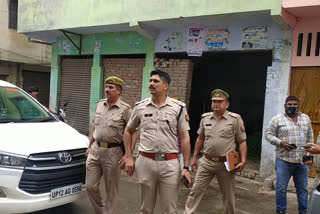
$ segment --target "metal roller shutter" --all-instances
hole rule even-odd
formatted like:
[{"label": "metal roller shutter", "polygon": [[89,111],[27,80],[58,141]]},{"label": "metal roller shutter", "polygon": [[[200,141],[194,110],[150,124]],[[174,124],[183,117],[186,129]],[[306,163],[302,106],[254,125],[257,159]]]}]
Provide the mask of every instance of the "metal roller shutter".
[{"label": "metal roller shutter", "polygon": [[75,128],[82,134],[89,135],[89,118],[90,96],[91,72],[93,62],[92,58],[80,59],[72,59],[68,58],[62,60],[61,69],[61,83],[60,92],[59,107],[61,108],[65,103],[69,103],[68,104],[65,111],[68,124]]}]

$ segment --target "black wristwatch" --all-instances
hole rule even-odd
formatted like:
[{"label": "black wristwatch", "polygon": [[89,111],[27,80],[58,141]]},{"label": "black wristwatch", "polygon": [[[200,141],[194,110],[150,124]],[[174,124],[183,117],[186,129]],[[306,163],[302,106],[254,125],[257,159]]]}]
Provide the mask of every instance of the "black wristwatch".
[{"label": "black wristwatch", "polygon": [[190,166],[184,166],[183,169],[185,169],[189,171],[190,173],[192,171],[192,167]]}]

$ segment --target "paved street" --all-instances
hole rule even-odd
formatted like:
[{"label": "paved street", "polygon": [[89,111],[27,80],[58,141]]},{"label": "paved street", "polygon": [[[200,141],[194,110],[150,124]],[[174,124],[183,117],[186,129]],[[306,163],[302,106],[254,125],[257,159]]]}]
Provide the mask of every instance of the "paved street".
[{"label": "paved street", "polygon": [[[236,205],[238,214],[269,214],[274,213],[275,207],[275,196],[274,191],[270,192],[266,192],[262,190],[263,183],[237,176],[236,183],[236,199],[237,197]],[[138,213],[139,207],[139,185],[134,177],[133,178],[129,178],[122,172],[120,186],[120,199],[119,206],[120,214],[131,213]],[[219,189],[215,179],[214,179],[204,196],[200,206],[197,212],[199,214],[213,213],[218,214],[223,213],[223,205]],[[60,214],[64,213],[73,214],[93,214],[94,212],[89,201],[87,196],[71,204],[55,208],[32,213],[33,214]],[[184,205],[189,191],[182,184],[180,187],[178,205],[178,213],[183,213]],[[297,205],[295,193],[288,193],[288,207],[287,214],[293,214],[297,213]]]}]

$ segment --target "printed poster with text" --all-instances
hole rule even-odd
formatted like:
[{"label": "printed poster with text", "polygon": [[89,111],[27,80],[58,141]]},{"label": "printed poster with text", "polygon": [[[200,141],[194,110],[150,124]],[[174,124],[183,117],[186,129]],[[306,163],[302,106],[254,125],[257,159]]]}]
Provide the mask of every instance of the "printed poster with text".
[{"label": "printed poster with text", "polygon": [[222,50],[227,49],[227,48],[229,44],[229,31],[226,29],[207,29],[206,34],[206,39],[205,43],[207,48],[207,50]]},{"label": "printed poster with text", "polygon": [[269,35],[269,27],[265,26],[251,26],[243,28],[242,37],[242,42],[241,47],[244,49],[266,49]]},{"label": "printed poster with text", "polygon": [[187,52],[188,56],[201,56],[202,54],[204,42],[204,28],[200,27],[190,27],[188,33]]}]

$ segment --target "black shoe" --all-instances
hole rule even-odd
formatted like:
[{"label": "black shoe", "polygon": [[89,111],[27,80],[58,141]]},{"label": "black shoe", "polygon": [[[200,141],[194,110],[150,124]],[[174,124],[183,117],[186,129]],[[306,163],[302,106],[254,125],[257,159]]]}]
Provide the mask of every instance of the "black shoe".
[{"label": "black shoe", "polygon": [[278,211],[277,214],[285,214],[287,212],[283,211]]}]

